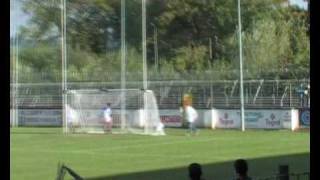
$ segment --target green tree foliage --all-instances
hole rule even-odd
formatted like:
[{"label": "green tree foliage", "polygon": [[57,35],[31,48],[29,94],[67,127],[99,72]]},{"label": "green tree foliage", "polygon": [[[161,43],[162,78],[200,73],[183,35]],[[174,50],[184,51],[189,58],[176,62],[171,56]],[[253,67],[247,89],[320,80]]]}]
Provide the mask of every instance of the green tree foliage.
[{"label": "green tree foliage", "polygon": [[174,59],[175,69],[179,72],[185,72],[196,71],[200,71],[204,69],[206,65],[208,57],[207,48],[203,46],[198,46],[196,47],[183,47],[176,50],[176,56]]},{"label": "green tree foliage", "polygon": [[[164,51],[166,50],[168,55],[175,56],[176,49],[188,46],[200,46],[208,43],[208,38],[213,38],[219,41],[232,34],[235,28],[235,24],[236,12],[235,3],[231,1],[203,1],[186,0],[182,1],[167,1],[165,10],[162,13],[158,18],[157,24],[159,24],[159,34],[161,40],[160,49]],[[213,48],[217,50],[218,53],[217,43],[213,43]]]},{"label": "green tree foliage", "polygon": [[309,41],[307,34],[306,27],[303,25],[304,21],[303,19],[297,19],[291,16],[287,16],[287,11],[282,11],[278,12],[274,12],[255,22],[252,26],[252,32],[245,32],[243,37],[244,41],[245,68],[249,71],[247,78],[270,78],[274,77],[279,78],[304,78],[306,74],[300,72],[308,71],[309,65]]},{"label": "green tree foliage", "polygon": [[[148,0],[147,7],[147,37],[149,77],[156,79],[190,79],[194,78],[211,79],[237,79],[239,62],[237,1],[213,0]],[[296,7],[287,7],[283,5],[285,0],[247,0],[241,2],[244,55],[245,78],[300,78],[308,76],[309,60],[310,46],[309,48],[308,21],[307,12]],[[67,0],[67,15],[68,81],[107,81],[120,80],[121,65],[120,47],[121,33],[121,5],[119,0]],[[60,44],[61,30],[60,1],[50,0],[23,0],[23,11],[31,16],[30,20],[19,32],[22,39],[25,43],[21,49],[21,63],[37,72],[45,72],[52,73],[52,78],[61,77],[61,59]],[[142,80],[141,13],[141,0],[126,0],[126,10],[127,76],[128,80]],[[154,68],[154,32],[157,28],[159,60],[160,64],[159,70]]]}]

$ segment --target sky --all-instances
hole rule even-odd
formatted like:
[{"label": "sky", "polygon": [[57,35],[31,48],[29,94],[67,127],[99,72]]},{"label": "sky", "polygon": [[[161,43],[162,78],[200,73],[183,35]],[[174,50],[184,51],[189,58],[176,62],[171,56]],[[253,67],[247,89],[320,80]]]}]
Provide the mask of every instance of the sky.
[{"label": "sky", "polygon": [[290,0],[290,3],[295,4],[303,8],[303,9],[307,9],[307,2],[305,2],[302,0]]},{"label": "sky", "polygon": [[[11,10],[10,8],[10,36],[12,36],[13,32],[13,25],[16,24],[19,28],[19,26],[24,25],[26,24],[29,18],[28,15],[24,14],[21,10],[21,4],[15,3],[14,6],[15,6],[15,10]],[[303,8],[303,9],[307,9],[307,2],[305,2],[302,0],[290,0],[290,4],[298,5],[299,6]],[[15,0],[11,0],[10,3],[11,7],[12,6],[12,2],[18,2]]]},{"label": "sky", "polygon": [[[24,14],[21,10],[21,5],[20,3],[16,3],[12,4],[12,2],[17,2],[14,0],[10,0],[10,32],[10,36],[12,36],[13,32],[13,25],[21,26],[26,24],[28,19],[28,15]],[[12,8],[14,8],[14,10],[11,9]]]}]

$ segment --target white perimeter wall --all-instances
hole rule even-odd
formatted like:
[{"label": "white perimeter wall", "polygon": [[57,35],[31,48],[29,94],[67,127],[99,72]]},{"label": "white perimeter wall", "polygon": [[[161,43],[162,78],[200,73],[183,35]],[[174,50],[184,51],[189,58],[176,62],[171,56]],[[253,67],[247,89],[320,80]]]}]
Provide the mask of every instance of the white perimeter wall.
[{"label": "white perimeter wall", "polygon": [[[299,125],[299,111],[295,109],[285,110],[249,109],[251,110],[245,110],[246,122],[245,128],[270,129],[283,129],[281,128],[296,130]],[[230,109],[213,109],[211,110],[198,110],[199,118],[196,124],[199,127],[214,128],[212,129],[221,128],[241,128],[240,110]],[[19,125],[26,126],[62,126],[62,110],[58,109],[21,109],[19,112]],[[167,127],[182,127],[182,118],[179,110],[165,110],[161,109],[159,112],[161,120],[165,125]],[[139,117],[141,113],[140,110],[127,110],[127,118],[132,118],[135,124],[143,125]],[[93,119],[99,116],[100,110],[86,110],[83,114],[89,119]],[[116,119],[120,118],[120,110],[113,110],[113,118]],[[12,119],[12,113],[10,113],[10,123]]]},{"label": "white perimeter wall", "polygon": [[[265,110],[257,109],[255,110],[245,110],[245,115],[246,119],[245,126],[246,128],[259,129],[290,129],[294,130],[298,128],[299,124],[299,111],[295,109],[283,110]],[[240,110],[228,109],[213,109],[211,110],[198,110],[199,118],[196,122],[198,127],[214,128],[227,128],[240,129],[241,125]],[[182,122],[181,113],[177,110],[160,110],[160,116],[163,123],[168,127],[182,127]]]}]

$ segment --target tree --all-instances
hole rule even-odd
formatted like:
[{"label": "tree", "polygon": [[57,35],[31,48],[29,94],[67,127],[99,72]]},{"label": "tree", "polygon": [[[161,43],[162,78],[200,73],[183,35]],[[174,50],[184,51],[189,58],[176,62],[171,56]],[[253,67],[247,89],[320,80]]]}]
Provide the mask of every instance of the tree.
[{"label": "tree", "polygon": [[[220,71],[221,78],[238,78],[224,72],[238,69],[237,6],[236,1],[214,0],[182,0],[178,1],[166,0],[148,0],[147,7],[147,29],[148,65],[153,63],[153,29],[157,27],[158,33],[159,60],[161,58],[161,73],[167,72],[169,77],[183,77],[187,78],[186,73],[194,73],[198,78],[203,72],[213,70]],[[271,77],[287,69],[304,69],[309,67],[308,57],[309,49],[308,42],[309,36],[303,32],[308,29],[305,11],[292,7],[283,7],[282,3],[286,0],[248,0],[242,2],[242,25],[244,44],[244,61],[246,70],[251,73],[251,78],[266,77]],[[119,0],[67,0],[67,31],[68,65],[71,69],[68,73],[86,73],[92,75],[86,80],[118,79],[117,74],[121,66],[120,61],[120,35],[121,5]],[[38,0],[23,0],[23,10],[31,15],[31,21],[20,30],[20,36],[32,41],[32,49],[40,48],[34,55],[31,49],[22,52],[24,63],[38,71],[47,71],[47,67],[54,68],[57,73],[60,69],[59,60],[60,56],[61,16],[60,1]],[[128,53],[127,72],[139,74],[142,68],[141,55],[141,0],[126,0],[126,40]],[[290,74],[285,78],[297,77],[297,75]],[[266,69],[274,69],[277,73],[267,71]],[[209,52],[213,53],[213,58],[209,57]],[[128,79],[136,79],[131,74]],[[111,79],[109,73],[114,74]],[[137,79],[142,78],[138,74]]]},{"label": "tree", "polygon": [[309,63],[309,47],[308,45],[309,41],[307,35],[305,26],[303,24],[303,20],[300,20],[288,15],[288,10],[283,11],[281,11],[272,13],[257,21],[253,24],[252,31],[244,33],[244,45],[245,67],[249,72],[249,78],[293,78],[302,77],[298,74],[297,68],[307,70]]}]

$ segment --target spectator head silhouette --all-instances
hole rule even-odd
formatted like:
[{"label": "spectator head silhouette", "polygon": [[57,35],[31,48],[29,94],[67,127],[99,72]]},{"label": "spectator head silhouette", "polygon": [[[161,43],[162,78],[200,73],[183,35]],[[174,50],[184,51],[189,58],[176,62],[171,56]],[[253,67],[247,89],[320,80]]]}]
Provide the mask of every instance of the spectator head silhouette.
[{"label": "spectator head silhouette", "polygon": [[202,172],[201,165],[197,163],[192,163],[191,165],[190,163],[188,170],[189,168],[189,176],[191,180],[200,180],[202,175]]},{"label": "spectator head silhouette", "polygon": [[240,178],[246,178],[247,176],[248,168],[247,161],[243,159],[237,159],[234,163],[234,165],[235,171]]}]

